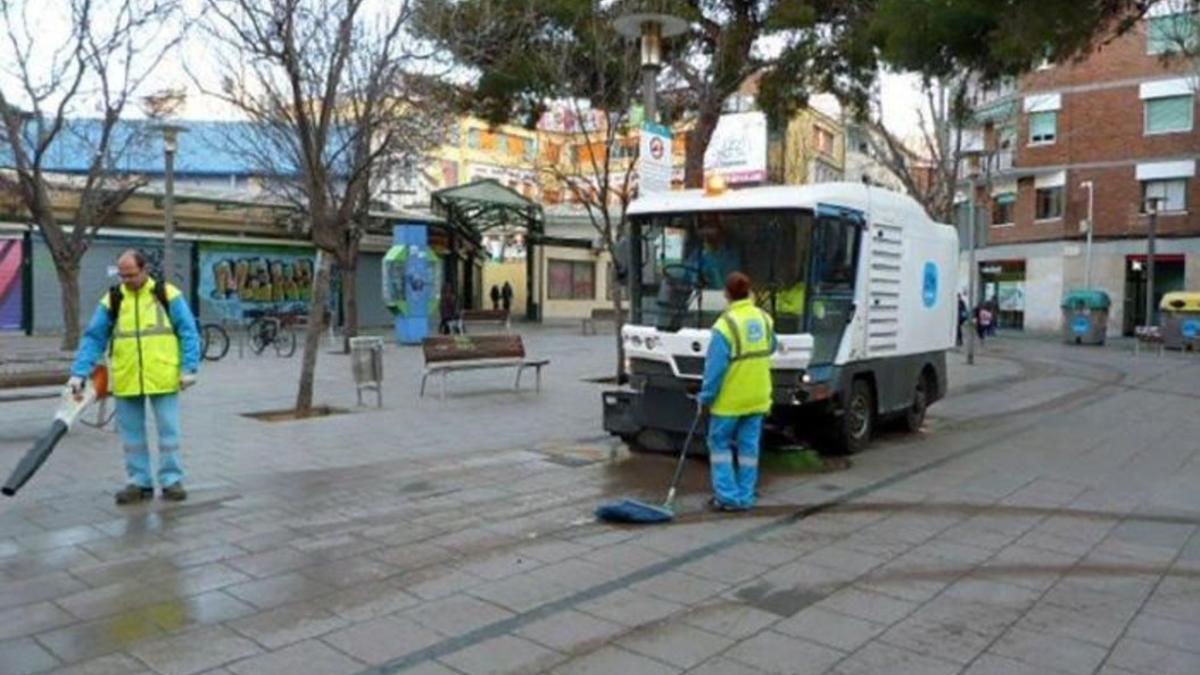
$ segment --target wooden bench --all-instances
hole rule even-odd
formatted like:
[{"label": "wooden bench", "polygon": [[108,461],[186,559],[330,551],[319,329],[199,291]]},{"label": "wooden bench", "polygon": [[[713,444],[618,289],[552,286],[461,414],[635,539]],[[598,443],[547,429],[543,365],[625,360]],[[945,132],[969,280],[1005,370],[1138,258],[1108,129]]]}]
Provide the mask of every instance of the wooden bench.
[{"label": "wooden bench", "polygon": [[615,309],[611,307],[601,307],[592,309],[589,317],[582,319],[581,331],[583,335],[596,335],[596,322],[610,322],[615,325],[617,317],[617,313]]},{"label": "wooden bench", "polygon": [[1139,354],[1142,346],[1143,345],[1156,347],[1158,356],[1162,356],[1164,345],[1164,338],[1159,327],[1155,326],[1139,326],[1135,328],[1135,355]]},{"label": "wooden bench", "polygon": [[540,393],[541,381],[541,370],[550,360],[527,360],[522,338],[518,335],[494,335],[476,336],[459,335],[426,338],[423,343],[424,371],[421,382],[420,396],[424,396],[427,380],[432,375],[441,375],[441,399],[445,399],[446,393],[446,379],[451,372],[484,369],[516,368],[515,390],[519,390],[522,374],[529,369],[534,369],[536,374],[536,390]]},{"label": "wooden bench", "polygon": [[505,334],[511,330],[510,313],[506,310],[468,309],[462,311],[459,317],[460,332],[468,333],[468,325],[493,325],[499,327]]}]

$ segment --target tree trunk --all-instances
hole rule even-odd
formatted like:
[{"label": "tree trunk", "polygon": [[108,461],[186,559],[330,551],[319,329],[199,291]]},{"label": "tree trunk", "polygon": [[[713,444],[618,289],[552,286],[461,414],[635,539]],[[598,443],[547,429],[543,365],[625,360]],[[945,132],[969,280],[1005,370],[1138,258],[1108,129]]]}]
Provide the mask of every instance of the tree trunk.
[{"label": "tree trunk", "polygon": [[704,155],[720,117],[720,107],[713,110],[704,110],[700,114],[695,127],[688,133],[685,160],[685,176],[684,180],[686,188],[701,188],[704,184]]},{"label": "tree trunk", "polygon": [[62,351],[73,351],[78,348],[80,339],[80,302],[79,269],[78,265],[55,265],[60,285],[63,315],[64,332],[61,347]]},{"label": "tree trunk", "polygon": [[302,367],[296,402],[296,411],[299,417],[307,416],[312,410],[313,402],[315,370],[322,332],[325,327],[328,291],[330,284],[331,256],[323,251],[319,256],[319,262],[313,284],[308,319],[308,324],[305,335]]},{"label": "tree trunk", "polygon": [[358,319],[356,265],[357,260],[352,258],[348,262],[355,267],[349,267],[344,263],[340,265],[344,324],[343,329],[343,349],[346,354],[350,354],[350,339],[358,335]]}]

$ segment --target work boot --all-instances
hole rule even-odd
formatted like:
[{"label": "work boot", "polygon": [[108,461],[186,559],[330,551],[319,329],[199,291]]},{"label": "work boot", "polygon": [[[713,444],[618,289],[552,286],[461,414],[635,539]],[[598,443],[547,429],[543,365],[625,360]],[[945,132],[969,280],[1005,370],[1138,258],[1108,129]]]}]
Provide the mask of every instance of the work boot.
[{"label": "work boot", "polygon": [[186,491],[181,483],[178,483],[162,488],[162,498],[165,500],[179,502],[186,500],[187,496],[187,492]]},{"label": "work boot", "polygon": [[114,494],[116,505],[125,505],[137,503],[143,501],[153,499],[153,489],[130,484]]}]

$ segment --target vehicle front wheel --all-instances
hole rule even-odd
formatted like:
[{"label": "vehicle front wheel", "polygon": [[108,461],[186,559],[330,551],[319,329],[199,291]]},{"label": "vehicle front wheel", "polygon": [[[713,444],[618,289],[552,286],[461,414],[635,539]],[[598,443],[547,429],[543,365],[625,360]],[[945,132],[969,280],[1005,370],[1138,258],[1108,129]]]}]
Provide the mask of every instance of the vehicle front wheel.
[{"label": "vehicle front wheel", "polygon": [[917,433],[923,425],[926,415],[933,386],[929,372],[921,372],[914,388],[912,401],[903,418],[903,428],[910,433]]},{"label": "vehicle front wheel", "polygon": [[874,390],[866,379],[856,379],[852,383],[840,415],[833,419],[831,444],[833,451],[839,454],[853,454],[862,450],[868,445],[872,435],[875,422]]}]

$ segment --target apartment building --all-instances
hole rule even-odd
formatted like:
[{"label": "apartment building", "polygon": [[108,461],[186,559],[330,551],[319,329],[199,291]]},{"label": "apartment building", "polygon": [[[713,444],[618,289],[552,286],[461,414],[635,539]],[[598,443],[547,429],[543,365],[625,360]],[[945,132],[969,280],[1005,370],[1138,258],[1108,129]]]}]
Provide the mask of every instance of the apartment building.
[{"label": "apartment building", "polygon": [[[965,132],[961,199],[966,202],[973,184],[980,217],[977,221],[979,300],[997,300],[1002,326],[1033,331],[1057,331],[1060,325],[1059,301],[1065,291],[1085,285],[1106,290],[1113,299],[1109,334],[1129,334],[1146,320],[1147,243],[1152,202],[1156,207],[1155,298],[1174,290],[1200,290],[1200,190],[1196,178],[1200,141],[1196,120],[1197,73],[1194,63],[1168,57],[1181,26],[1195,26],[1195,15],[1185,12],[1186,4],[1162,3],[1132,31],[1100,47],[1083,61],[1043,67],[1001,87],[971,92],[976,127]],[[1088,272],[1087,228],[1094,235]],[[964,252],[963,287],[967,277]]]}]

